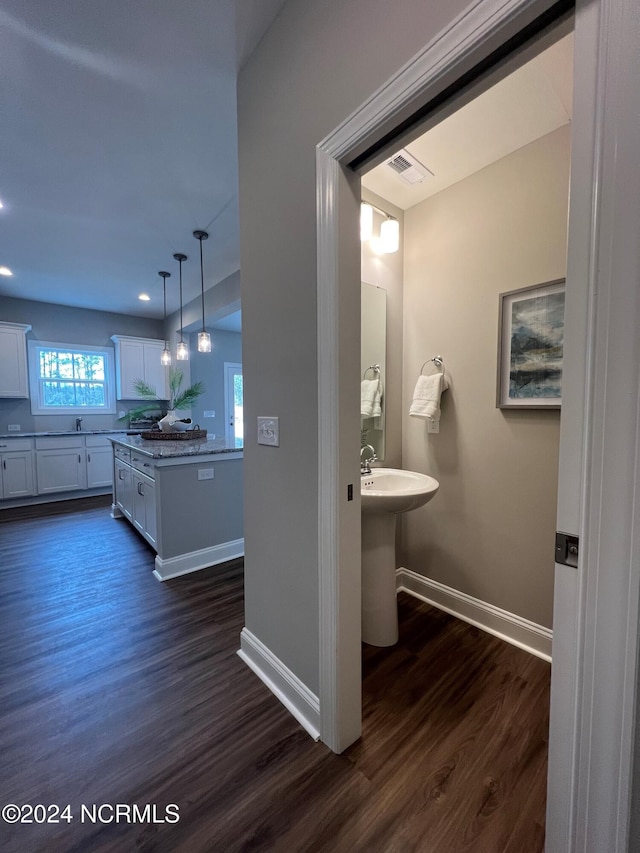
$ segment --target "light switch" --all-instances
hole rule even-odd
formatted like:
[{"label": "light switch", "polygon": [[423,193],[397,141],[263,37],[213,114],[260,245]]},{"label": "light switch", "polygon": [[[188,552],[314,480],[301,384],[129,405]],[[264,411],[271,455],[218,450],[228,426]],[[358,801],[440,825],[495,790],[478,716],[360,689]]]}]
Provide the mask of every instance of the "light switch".
[{"label": "light switch", "polygon": [[272,417],[258,416],[257,421],[257,440],[259,444],[274,446],[279,446],[279,430],[278,417]]}]

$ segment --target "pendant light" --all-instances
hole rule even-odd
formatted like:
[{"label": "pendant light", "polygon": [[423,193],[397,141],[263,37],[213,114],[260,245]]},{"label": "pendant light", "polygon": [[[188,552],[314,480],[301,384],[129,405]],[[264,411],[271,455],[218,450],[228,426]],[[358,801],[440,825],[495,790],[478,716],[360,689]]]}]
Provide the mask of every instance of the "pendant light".
[{"label": "pendant light", "polygon": [[192,233],[200,244],[201,289],[202,311],[202,329],[198,334],[198,341],[197,348],[199,352],[208,353],[212,351],[211,335],[205,330],[205,314],[204,291],[203,264],[202,241],[208,239],[209,234],[205,231],[197,230]]},{"label": "pendant light", "polygon": [[179,270],[180,268],[179,279],[180,305],[180,339],[177,346],[176,356],[177,360],[185,361],[189,359],[189,350],[183,339],[183,307],[182,284],[182,265],[183,261],[187,260],[187,255],[180,253],[174,253],[173,258],[179,262]]},{"label": "pendant light", "polygon": [[[167,340],[165,339],[163,351],[161,355],[161,364],[164,366],[170,366],[172,361],[171,354]],[[171,274],[166,271],[161,271],[158,273],[163,279],[163,292],[164,314],[164,321],[166,326],[167,313],[166,308],[166,280]]]}]

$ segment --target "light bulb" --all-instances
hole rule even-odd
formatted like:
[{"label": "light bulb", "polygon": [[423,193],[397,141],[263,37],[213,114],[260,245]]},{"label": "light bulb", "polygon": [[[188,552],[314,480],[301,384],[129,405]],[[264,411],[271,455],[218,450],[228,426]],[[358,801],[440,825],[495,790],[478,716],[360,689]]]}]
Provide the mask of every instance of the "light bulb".
[{"label": "light bulb", "polygon": [[379,248],[382,253],[394,253],[398,251],[399,247],[399,223],[397,219],[389,218],[384,221],[381,225],[380,234],[380,244]]},{"label": "light bulb", "polygon": [[177,349],[176,354],[177,360],[181,360],[183,361],[189,359],[189,351],[187,346],[183,340],[180,340],[177,345]]},{"label": "light bulb", "polygon": [[197,346],[198,352],[207,353],[212,352],[211,334],[203,330],[198,333],[198,342]]},{"label": "light bulb", "polygon": [[166,345],[161,355],[161,364],[164,366],[170,366],[172,362],[171,352]]},{"label": "light bulb", "polygon": [[361,241],[366,241],[371,239],[373,231],[373,207],[365,202],[361,203],[360,216],[360,237]]}]

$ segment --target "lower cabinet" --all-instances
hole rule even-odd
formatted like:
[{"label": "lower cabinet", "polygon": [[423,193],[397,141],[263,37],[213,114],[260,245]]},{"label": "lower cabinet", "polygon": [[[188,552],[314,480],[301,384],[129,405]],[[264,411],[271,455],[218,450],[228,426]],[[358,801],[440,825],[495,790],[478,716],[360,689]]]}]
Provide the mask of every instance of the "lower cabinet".
[{"label": "lower cabinet", "polygon": [[132,485],[133,497],[132,522],[136,528],[152,546],[156,547],[157,535],[156,510],[155,482],[152,478],[132,468]]},{"label": "lower cabinet", "polygon": [[26,450],[16,452],[0,453],[0,499],[12,499],[34,495],[34,474],[33,451]]},{"label": "lower cabinet", "polygon": [[36,450],[36,456],[38,494],[87,489],[86,479],[85,452],[83,448],[66,449]]},{"label": "lower cabinet", "polygon": [[125,517],[131,521],[133,513],[133,500],[132,469],[130,465],[116,458],[114,462],[114,491],[115,503]]},{"label": "lower cabinet", "polygon": [[103,436],[89,436],[85,437],[86,453],[87,488],[103,487],[112,485],[113,453],[111,442]]}]

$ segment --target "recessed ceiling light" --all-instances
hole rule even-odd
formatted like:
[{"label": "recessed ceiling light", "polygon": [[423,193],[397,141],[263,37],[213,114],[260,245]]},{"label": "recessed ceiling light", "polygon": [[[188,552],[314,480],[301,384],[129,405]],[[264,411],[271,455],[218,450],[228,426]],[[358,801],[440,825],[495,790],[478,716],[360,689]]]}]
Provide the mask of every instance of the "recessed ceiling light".
[{"label": "recessed ceiling light", "polygon": [[142,301],[150,301],[150,297],[149,295],[145,293],[141,293],[138,298]]},{"label": "recessed ceiling light", "polygon": [[12,276],[13,274],[12,272],[8,267],[4,266],[0,266],[0,275],[7,276]]},{"label": "recessed ceiling light", "polygon": [[2,201],[0,198],[0,208],[1,210],[4,206]]}]

